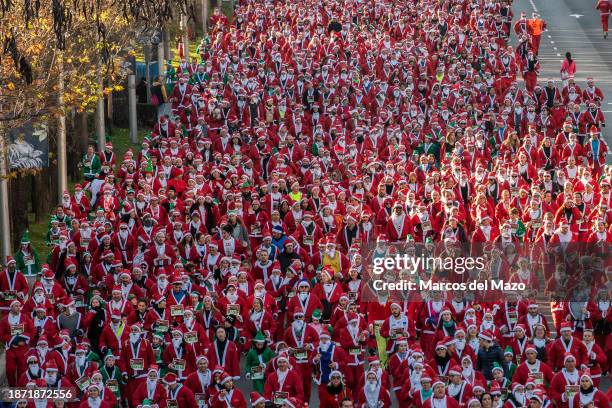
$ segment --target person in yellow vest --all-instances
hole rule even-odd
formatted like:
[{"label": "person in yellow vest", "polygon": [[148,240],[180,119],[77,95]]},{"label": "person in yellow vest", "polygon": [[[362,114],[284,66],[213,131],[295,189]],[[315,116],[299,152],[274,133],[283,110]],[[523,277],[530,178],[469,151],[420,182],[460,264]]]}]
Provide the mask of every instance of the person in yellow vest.
[{"label": "person in yellow vest", "polygon": [[540,44],[541,36],[547,26],[546,21],[540,18],[539,14],[534,12],[532,15],[532,19],[529,19],[527,23],[528,25],[528,31],[531,36],[531,46],[535,54],[538,55],[538,52]]},{"label": "person in yellow vest", "polygon": [[300,202],[302,197],[302,192],[299,190],[300,186],[299,182],[295,181],[291,186],[291,190],[288,194],[292,201],[293,202]]},{"label": "person in yellow vest", "polygon": [[326,246],[325,251],[323,254],[322,263],[323,267],[327,267],[331,268],[334,272],[334,274],[340,273],[342,276],[346,276],[350,267],[350,263],[347,257],[339,251],[337,251],[336,237],[330,233],[326,238]]}]

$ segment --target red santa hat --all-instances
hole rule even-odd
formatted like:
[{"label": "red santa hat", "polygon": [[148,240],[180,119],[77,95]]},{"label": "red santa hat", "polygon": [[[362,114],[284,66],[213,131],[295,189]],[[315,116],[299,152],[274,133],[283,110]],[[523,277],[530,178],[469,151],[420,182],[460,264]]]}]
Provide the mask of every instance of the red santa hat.
[{"label": "red santa hat", "polygon": [[177,380],[177,375],[171,372],[169,372],[163,377],[163,381],[167,384],[169,385],[176,384]]},{"label": "red santa hat", "polygon": [[10,307],[14,306],[15,304],[19,305],[20,309],[22,307],[22,303],[17,299],[15,299],[10,302]]},{"label": "red santa hat", "polygon": [[265,403],[266,401],[264,397],[260,394],[257,392],[254,391],[250,393],[250,402],[253,407],[260,403]]},{"label": "red santa hat", "polygon": [[524,332],[526,332],[526,326],[523,324],[516,324],[514,328],[514,331],[521,330]]},{"label": "red santa hat", "polygon": [[59,371],[59,369],[55,359],[47,359],[44,365],[45,372],[46,371]]},{"label": "red santa hat", "polygon": [[564,365],[567,361],[567,360],[571,358],[572,359],[576,360],[575,356],[570,352],[566,352],[563,357],[563,361]]},{"label": "red santa hat", "polygon": [[448,370],[449,375],[462,375],[462,368],[458,365],[454,365]]},{"label": "red santa hat", "polygon": [[326,338],[324,337],[331,339],[331,336],[328,329],[327,328],[323,328],[319,336],[319,338]]},{"label": "red santa hat", "polygon": [[581,382],[584,378],[588,379],[589,382],[593,383],[591,372],[589,368],[586,368],[583,372],[580,378]]},{"label": "red santa hat", "polygon": [[537,353],[537,349],[533,343],[528,343],[525,348],[525,353],[529,352],[527,351],[533,351],[531,352]]},{"label": "red santa hat", "polygon": [[567,331],[573,332],[572,322],[563,322],[560,327],[560,332]]},{"label": "red santa hat", "polygon": [[368,362],[369,366],[371,366],[375,364],[380,364],[380,358],[379,360],[378,356],[375,355],[373,356],[368,357]]},{"label": "red santa hat", "polygon": [[534,400],[533,399],[537,400],[541,403],[543,403],[545,398],[545,395],[543,391],[539,389],[536,389],[532,395],[530,396],[530,400]]},{"label": "red santa hat", "polygon": [[233,380],[232,376],[230,376],[227,372],[223,372],[220,378],[220,382],[222,385],[231,380]]},{"label": "red santa hat", "polygon": [[493,333],[489,330],[484,330],[484,331],[478,334],[478,337],[484,340],[489,341],[493,341]]}]

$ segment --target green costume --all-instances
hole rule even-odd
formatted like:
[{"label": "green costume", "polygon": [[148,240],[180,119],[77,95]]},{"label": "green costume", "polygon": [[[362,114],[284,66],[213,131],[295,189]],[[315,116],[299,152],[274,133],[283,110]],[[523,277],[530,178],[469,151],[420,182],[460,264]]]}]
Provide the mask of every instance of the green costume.
[{"label": "green costume", "polygon": [[[41,270],[41,265],[38,254],[32,245],[30,245],[29,233],[26,229],[21,240],[21,245],[19,249],[15,254],[14,257],[16,261],[17,267],[25,276],[35,276],[39,274]],[[24,251],[24,246],[27,246],[27,255]]]},{"label": "green costume", "polygon": [[176,74],[176,70],[172,64],[172,60],[168,60],[167,63],[167,67],[164,74],[165,76],[165,82],[167,95],[171,94],[175,84],[176,84],[177,79]]},{"label": "green costume", "polygon": [[433,140],[433,136],[430,134],[428,134],[424,143],[422,143],[415,149],[421,156],[422,154],[429,155],[434,155],[437,161],[439,161],[440,145],[438,142]]},{"label": "green costume", "polygon": [[[103,383],[111,390],[116,397],[119,402],[121,399],[121,387],[125,385],[123,378],[121,374],[121,370],[116,366],[116,364],[111,367],[107,367],[106,364],[101,364],[99,370],[101,374],[103,379]],[[107,355],[105,356],[105,360],[110,357],[113,357],[112,352],[109,351]]]},{"label": "green costume", "polygon": [[82,161],[81,159],[80,165],[83,171],[83,175],[86,180],[91,180],[97,178],[101,170],[101,163],[100,159],[96,153],[92,157],[88,157],[87,154],[83,156]]},{"label": "green costume", "polygon": [[[262,394],[264,393],[265,375],[265,368],[267,364],[275,355],[266,344],[262,349],[257,349],[254,344],[253,346],[248,352],[246,358],[246,372],[252,380],[254,390]],[[265,343],[265,336],[259,331],[253,340],[253,342]],[[256,367],[261,367],[261,372],[254,372],[253,368],[259,369]]]}]

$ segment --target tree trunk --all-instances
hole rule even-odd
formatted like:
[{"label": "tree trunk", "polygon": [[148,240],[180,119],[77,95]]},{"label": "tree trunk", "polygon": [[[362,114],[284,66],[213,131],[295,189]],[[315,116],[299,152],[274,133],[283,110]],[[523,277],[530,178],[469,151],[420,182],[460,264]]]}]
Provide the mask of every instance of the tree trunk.
[{"label": "tree trunk", "polygon": [[[35,216],[35,223],[48,221],[49,214],[52,208],[58,204],[55,198],[57,195],[57,162],[55,154],[49,161],[49,167],[43,170],[38,174],[32,178],[31,197],[31,209]],[[49,126],[49,152],[55,152],[57,148],[56,139],[56,134],[57,130],[55,126]]]},{"label": "tree trunk", "polygon": [[31,180],[36,176],[26,176],[13,179],[9,182],[9,196],[10,208],[12,247],[14,250],[18,247],[22,234],[28,227],[28,213],[29,209],[27,203],[30,202],[30,190]]}]

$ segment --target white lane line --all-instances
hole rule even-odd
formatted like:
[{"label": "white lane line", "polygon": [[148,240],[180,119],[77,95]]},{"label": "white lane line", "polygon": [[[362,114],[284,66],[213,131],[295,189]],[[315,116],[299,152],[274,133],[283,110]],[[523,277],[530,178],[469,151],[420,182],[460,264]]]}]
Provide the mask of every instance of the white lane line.
[{"label": "white lane line", "polygon": [[553,48],[556,52],[558,49],[557,47],[553,47]]},{"label": "white lane line", "polygon": [[[560,57],[562,55],[559,53],[557,53],[557,57]],[[562,61],[561,60],[561,62],[562,62]]]},{"label": "white lane line", "polygon": [[552,44],[556,43],[554,41],[550,41],[551,45]]},{"label": "white lane line", "polygon": [[538,10],[533,0],[529,0],[530,3],[532,7],[535,12],[538,12]]},{"label": "white lane line", "polygon": [[548,37],[550,40],[551,36],[552,35],[547,35],[547,39]]}]

